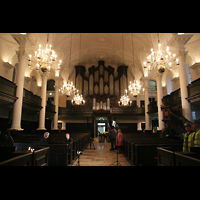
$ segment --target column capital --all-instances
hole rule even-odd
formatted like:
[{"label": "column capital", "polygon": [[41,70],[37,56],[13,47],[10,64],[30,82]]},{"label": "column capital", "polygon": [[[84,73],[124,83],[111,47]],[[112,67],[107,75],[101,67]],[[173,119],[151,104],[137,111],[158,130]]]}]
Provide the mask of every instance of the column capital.
[{"label": "column capital", "polygon": [[162,74],[158,72],[156,74],[156,78],[162,78]]},{"label": "column capital", "polygon": [[142,77],[140,80],[144,82],[143,88],[144,86],[145,90],[149,88],[148,81],[151,79],[148,77]]},{"label": "column capital", "polygon": [[149,77],[142,77],[140,80],[144,82],[147,82],[147,84],[150,79]]},{"label": "column capital", "polygon": [[15,40],[18,44],[20,44],[21,47],[23,45],[24,47],[24,44],[28,44],[30,46],[35,46],[36,44],[36,42],[32,37],[30,33],[25,34],[27,35],[17,34],[13,34],[11,35]]},{"label": "column capital", "polygon": [[61,80],[62,82],[63,78],[61,77],[55,77],[55,88],[58,87],[59,89],[60,83]]},{"label": "column capital", "polygon": [[184,61],[185,62],[187,54],[188,54],[188,51],[179,51],[179,52],[178,56],[182,58]]},{"label": "column capital", "polygon": [[169,40],[167,44],[168,46],[172,46],[176,47],[177,51],[185,51],[185,49],[184,45],[191,39],[193,35],[188,35],[182,34],[184,35],[173,34],[172,38]]}]

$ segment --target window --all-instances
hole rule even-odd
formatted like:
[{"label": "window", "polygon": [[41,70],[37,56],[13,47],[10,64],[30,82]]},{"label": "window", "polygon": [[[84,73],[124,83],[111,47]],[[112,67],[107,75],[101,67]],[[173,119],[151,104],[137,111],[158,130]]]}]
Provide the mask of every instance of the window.
[{"label": "window", "polygon": [[196,115],[195,111],[192,111],[192,120],[196,119]]},{"label": "window", "polygon": [[149,91],[156,91],[157,90],[156,81],[152,80],[150,80],[148,81]]},{"label": "window", "polygon": [[188,70],[188,75],[189,81],[188,79],[190,85],[192,81],[190,67]]}]

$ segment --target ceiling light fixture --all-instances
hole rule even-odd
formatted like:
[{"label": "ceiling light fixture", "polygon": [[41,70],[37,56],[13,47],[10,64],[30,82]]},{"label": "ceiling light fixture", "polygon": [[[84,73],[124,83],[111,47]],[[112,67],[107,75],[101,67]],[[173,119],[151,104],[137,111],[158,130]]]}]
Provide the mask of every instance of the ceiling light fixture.
[{"label": "ceiling light fixture", "polygon": [[158,72],[162,74],[163,73],[165,72],[165,67],[167,67],[171,70],[175,65],[177,67],[179,64],[179,60],[176,56],[176,54],[171,55],[173,54],[169,51],[169,47],[166,48],[166,51],[163,50],[161,46],[161,44],[159,38],[159,33],[158,36],[158,50],[156,51],[154,51],[152,47],[151,52],[151,53],[147,58],[148,61],[146,62],[144,62],[144,68],[148,68],[148,71],[150,71],[154,69],[157,69]]},{"label": "ceiling light fixture", "polygon": [[[35,53],[34,57],[37,62],[36,66],[38,67],[36,69],[41,73],[50,73],[51,67],[52,69],[53,67],[57,74],[59,70],[60,70],[62,61],[60,59],[58,64],[54,64],[57,62],[57,56],[53,50],[50,48],[53,46],[48,44],[49,32],[47,35],[47,42],[46,47],[45,49],[41,49],[41,45],[39,43],[39,47],[38,51],[35,51]],[[28,66],[30,67],[32,66],[31,61],[32,63],[32,55],[29,55]]]}]

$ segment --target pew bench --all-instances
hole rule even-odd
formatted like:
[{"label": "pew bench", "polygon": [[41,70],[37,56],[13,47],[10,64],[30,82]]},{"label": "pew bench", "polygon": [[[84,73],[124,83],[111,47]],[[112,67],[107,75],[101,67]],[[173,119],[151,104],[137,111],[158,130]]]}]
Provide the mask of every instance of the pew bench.
[{"label": "pew bench", "polygon": [[152,143],[150,144],[135,144],[135,165],[138,166],[140,165],[145,166],[157,166],[158,161],[156,160],[158,159],[157,154],[157,147],[163,147],[167,146],[171,147],[180,146],[178,147],[182,148],[182,144],[174,143],[167,143],[169,144],[163,143],[158,143],[152,144]]},{"label": "pew bench", "polygon": [[18,149],[27,149],[28,147],[35,148],[40,148],[49,147],[48,152],[48,166],[68,166],[68,161],[69,163],[68,156],[68,148],[69,150],[68,144],[43,144],[25,143],[14,143],[15,147],[16,145]]},{"label": "pew bench", "polygon": [[199,156],[197,156],[194,152],[190,152],[186,154],[173,153],[175,154],[176,166],[200,166],[200,161]]},{"label": "pew bench", "polygon": [[[11,153],[5,154],[4,154],[3,158],[1,157],[0,167],[1,166],[48,166],[48,151],[49,147],[45,147],[47,148],[36,148],[34,152],[20,151],[15,151]],[[4,159],[4,161],[1,160]]]},{"label": "pew bench", "polygon": [[157,148],[158,156],[158,166],[200,166],[200,155],[198,151],[195,147],[193,148],[194,152],[184,152],[180,151],[183,149],[178,149],[176,146],[175,148],[169,147],[163,147],[161,148]]}]

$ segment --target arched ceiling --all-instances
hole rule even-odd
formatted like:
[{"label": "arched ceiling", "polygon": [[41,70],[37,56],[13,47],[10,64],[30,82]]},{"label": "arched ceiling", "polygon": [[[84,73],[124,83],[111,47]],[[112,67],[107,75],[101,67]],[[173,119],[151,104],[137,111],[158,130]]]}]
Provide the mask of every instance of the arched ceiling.
[{"label": "arched ceiling", "polygon": [[[129,66],[128,70],[131,75],[132,76],[137,79],[141,78],[143,75],[143,63],[146,59],[149,54],[151,48],[156,48],[158,39],[157,33],[88,33],[49,33],[49,42],[52,46],[52,48],[58,56],[58,60],[62,60],[62,66],[61,75],[66,79],[74,68],[74,66],[80,63],[86,67],[86,70],[93,65],[97,66],[99,60],[104,60],[106,66],[110,65],[116,68],[123,63]],[[188,57],[190,57],[190,62],[195,62],[199,59],[200,60],[200,33],[191,33],[194,35],[191,39],[186,45],[186,50],[190,52],[188,52]],[[18,50],[18,45],[11,35],[15,33],[0,33],[0,42],[1,48],[6,45],[9,50],[9,56],[7,56],[10,61],[15,54],[15,51]],[[38,49],[38,45],[40,44],[44,47],[46,43],[47,37],[47,33],[31,33],[32,38],[36,41],[36,46],[29,47],[28,53],[34,55],[34,51]],[[165,46],[172,36],[172,33],[159,33],[161,44]]]}]

